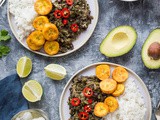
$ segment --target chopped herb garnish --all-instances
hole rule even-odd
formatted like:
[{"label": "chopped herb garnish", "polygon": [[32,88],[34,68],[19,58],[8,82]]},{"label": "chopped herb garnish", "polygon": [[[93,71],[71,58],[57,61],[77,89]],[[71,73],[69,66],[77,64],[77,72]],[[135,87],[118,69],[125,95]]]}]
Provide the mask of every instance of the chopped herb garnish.
[{"label": "chopped herb garnish", "polygon": [[0,33],[0,41],[7,41],[11,39],[11,37],[12,36],[8,35],[8,31],[4,30],[1,30]]},{"label": "chopped herb garnish", "polygon": [[[7,41],[11,39],[11,37],[8,33],[8,31],[4,30],[0,30],[0,41]],[[2,56],[6,56],[10,51],[10,48],[8,46],[0,45],[0,59]]]}]

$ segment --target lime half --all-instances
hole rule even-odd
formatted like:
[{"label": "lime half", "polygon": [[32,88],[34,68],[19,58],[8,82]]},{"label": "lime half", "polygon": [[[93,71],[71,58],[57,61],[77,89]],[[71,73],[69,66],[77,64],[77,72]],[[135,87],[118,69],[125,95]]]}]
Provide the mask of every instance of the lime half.
[{"label": "lime half", "polygon": [[39,84],[41,83],[39,83],[35,80],[29,80],[29,81],[25,83],[22,89],[23,96],[29,101],[32,102],[40,101],[42,96],[43,92],[42,86]]},{"label": "lime half", "polygon": [[50,64],[44,68],[45,70],[46,76],[52,79],[57,80],[63,80],[61,79],[65,78],[66,74],[66,70],[63,66],[56,64]]},{"label": "lime half", "polygon": [[30,73],[32,69],[32,63],[31,59],[25,56],[26,57],[21,57],[18,62],[16,67],[17,73],[18,74],[20,78],[24,78],[28,76]]}]

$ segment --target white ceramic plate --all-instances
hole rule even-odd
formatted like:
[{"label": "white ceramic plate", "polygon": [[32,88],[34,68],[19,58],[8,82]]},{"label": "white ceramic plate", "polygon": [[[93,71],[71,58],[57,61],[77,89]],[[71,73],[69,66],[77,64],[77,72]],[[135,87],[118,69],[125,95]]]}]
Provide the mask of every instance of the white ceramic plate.
[{"label": "white ceramic plate", "polygon": [[2,4],[6,1],[4,0],[0,0],[0,6],[2,6]]},{"label": "white ceramic plate", "polygon": [[[104,64],[110,65],[111,69],[112,72],[114,68],[118,66],[121,66],[116,64],[106,62],[102,62],[100,63],[96,63],[88,66],[82,69],[73,75],[70,80],[69,80],[62,93],[59,106],[60,115],[60,119],[63,120],[68,120],[70,117],[69,110],[69,106],[67,102],[70,95],[70,93],[69,88],[71,87],[72,79],[76,76],[90,76],[95,75],[95,69],[97,65]],[[123,66],[121,67],[124,67],[129,73],[129,77],[134,79],[136,81],[134,81],[138,87],[141,94],[142,94],[145,104],[145,106],[147,110],[145,115],[145,119],[143,120],[151,120],[152,109],[151,105],[151,101],[149,93],[144,83],[138,75],[131,70]]]},{"label": "white ceramic plate", "polygon": [[[74,49],[69,51],[65,53],[59,54],[52,56],[47,55],[43,50],[41,51],[33,51],[30,49],[28,47],[26,43],[26,39],[22,40],[22,41],[18,39],[17,29],[18,29],[14,21],[14,16],[9,12],[9,8],[8,6],[8,10],[7,12],[9,24],[12,31],[16,38],[24,47],[33,52],[44,56],[51,57],[58,57],[67,55],[77,50],[81,47],[88,41],[94,30],[96,26],[98,19],[99,11],[98,0],[87,0],[88,3],[90,7],[91,13],[91,15],[95,18],[92,21],[92,22],[89,26],[87,30],[80,34],[78,38],[74,41],[72,42],[74,47]],[[9,7],[9,4],[8,5]]]}]

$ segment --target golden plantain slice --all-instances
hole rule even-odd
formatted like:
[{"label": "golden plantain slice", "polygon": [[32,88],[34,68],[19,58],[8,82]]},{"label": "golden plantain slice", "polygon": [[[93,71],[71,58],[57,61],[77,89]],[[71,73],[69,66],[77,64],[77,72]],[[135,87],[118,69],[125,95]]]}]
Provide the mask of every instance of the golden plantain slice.
[{"label": "golden plantain slice", "polygon": [[39,16],[35,18],[33,22],[33,27],[37,30],[42,31],[44,27],[45,24],[48,23],[49,23],[49,19],[45,16]]},{"label": "golden plantain slice", "polygon": [[57,54],[59,50],[59,43],[55,41],[46,41],[45,46],[44,44],[44,49],[47,54],[52,55]]},{"label": "golden plantain slice", "polygon": [[104,102],[108,107],[109,108],[109,112],[113,112],[118,109],[119,105],[117,100],[115,100],[117,99],[111,96],[110,96],[106,98]]},{"label": "golden plantain slice", "polygon": [[37,45],[35,46],[40,46],[44,45],[45,41],[45,39],[41,31],[37,31],[37,30],[33,32],[29,35],[31,40],[32,40],[33,44]]},{"label": "golden plantain slice", "polygon": [[110,77],[110,67],[107,65],[98,65],[96,68],[96,75],[100,80],[104,80]]},{"label": "golden plantain slice", "polygon": [[52,4],[50,0],[36,0],[35,5],[34,3],[34,8],[36,12],[40,15],[46,15],[50,13],[52,9]]},{"label": "golden plantain slice", "polygon": [[37,46],[33,43],[31,38],[30,37],[29,35],[26,41],[27,43],[27,44],[30,49],[36,51],[34,50],[39,50],[43,47],[41,46]]},{"label": "golden plantain slice", "polygon": [[112,75],[113,79],[117,81],[119,83],[125,82],[128,78],[128,72],[122,67],[116,67],[113,72]]},{"label": "golden plantain slice", "polygon": [[108,106],[102,102],[99,102],[95,105],[94,110],[94,114],[98,117],[103,117],[107,115],[109,111],[109,110]]},{"label": "golden plantain slice", "polygon": [[116,97],[117,97],[124,93],[125,90],[125,86],[122,84],[118,84],[117,86],[117,90],[116,88],[115,93],[114,91],[112,95]]},{"label": "golden plantain slice", "polygon": [[51,41],[56,40],[58,38],[59,34],[58,28],[57,28],[55,24],[50,23],[46,23],[43,30],[43,34],[46,40]]},{"label": "golden plantain slice", "polygon": [[100,88],[102,91],[103,92],[107,94],[111,94],[116,90],[117,86],[117,82],[115,80],[111,79],[107,79],[100,82]]}]

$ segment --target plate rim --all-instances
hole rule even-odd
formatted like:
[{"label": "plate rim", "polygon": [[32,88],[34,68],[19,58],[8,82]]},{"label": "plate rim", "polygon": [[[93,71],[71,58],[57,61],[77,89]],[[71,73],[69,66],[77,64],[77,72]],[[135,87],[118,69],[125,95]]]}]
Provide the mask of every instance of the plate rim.
[{"label": "plate rim", "polygon": [[73,53],[79,49],[83,46],[88,42],[90,38],[93,34],[98,22],[99,16],[99,5],[98,0],[94,0],[96,4],[95,5],[95,10],[97,11],[95,17],[95,22],[93,24],[94,27],[93,28],[90,33],[91,33],[87,38],[83,44],[75,49],[67,51],[66,53],[56,54],[58,55],[52,55],[52,56],[45,53],[40,52],[36,51],[34,51],[30,49],[26,46],[24,45],[22,41],[18,39],[18,36],[16,36],[16,32],[13,28],[13,25],[11,23],[10,14],[11,14],[9,10],[9,0],[6,2],[8,2],[7,5],[7,17],[10,28],[13,34],[17,40],[25,49],[29,50],[29,51],[42,56],[54,58],[58,57],[62,57],[70,54]]},{"label": "plate rim", "polygon": [[0,8],[2,6],[5,1],[6,0],[2,0],[0,3]]},{"label": "plate rim", "polygon": [[60,120],[63,120],[62,113],[62,109],[61,111],[62,107],[62,103],[64,94],[67,88],[70,84],[72,80],[74,77],[88,68],[92,67],[97,65],[104,64],[115,66],[119,66],[124,67],[127,71],[131,72],[134,76],[138,78],[138,81],[144,86],[142,86],[144,89],[148,97],[149,103],[149,109],[150,107],[149,114],[150,112],[149,119],[147,120],[151,120],[152,112],[152,106],[151,97],[149,93],[148,89],[142,79],[132,70],[122,65],[114,63],[108,62],[95,62],[97,63],[93,63],[91,64],[86,66],[74,73],[68,81],[64,88],[63,89],[62,93],[61,93],[59,105],[59,110]]}]

